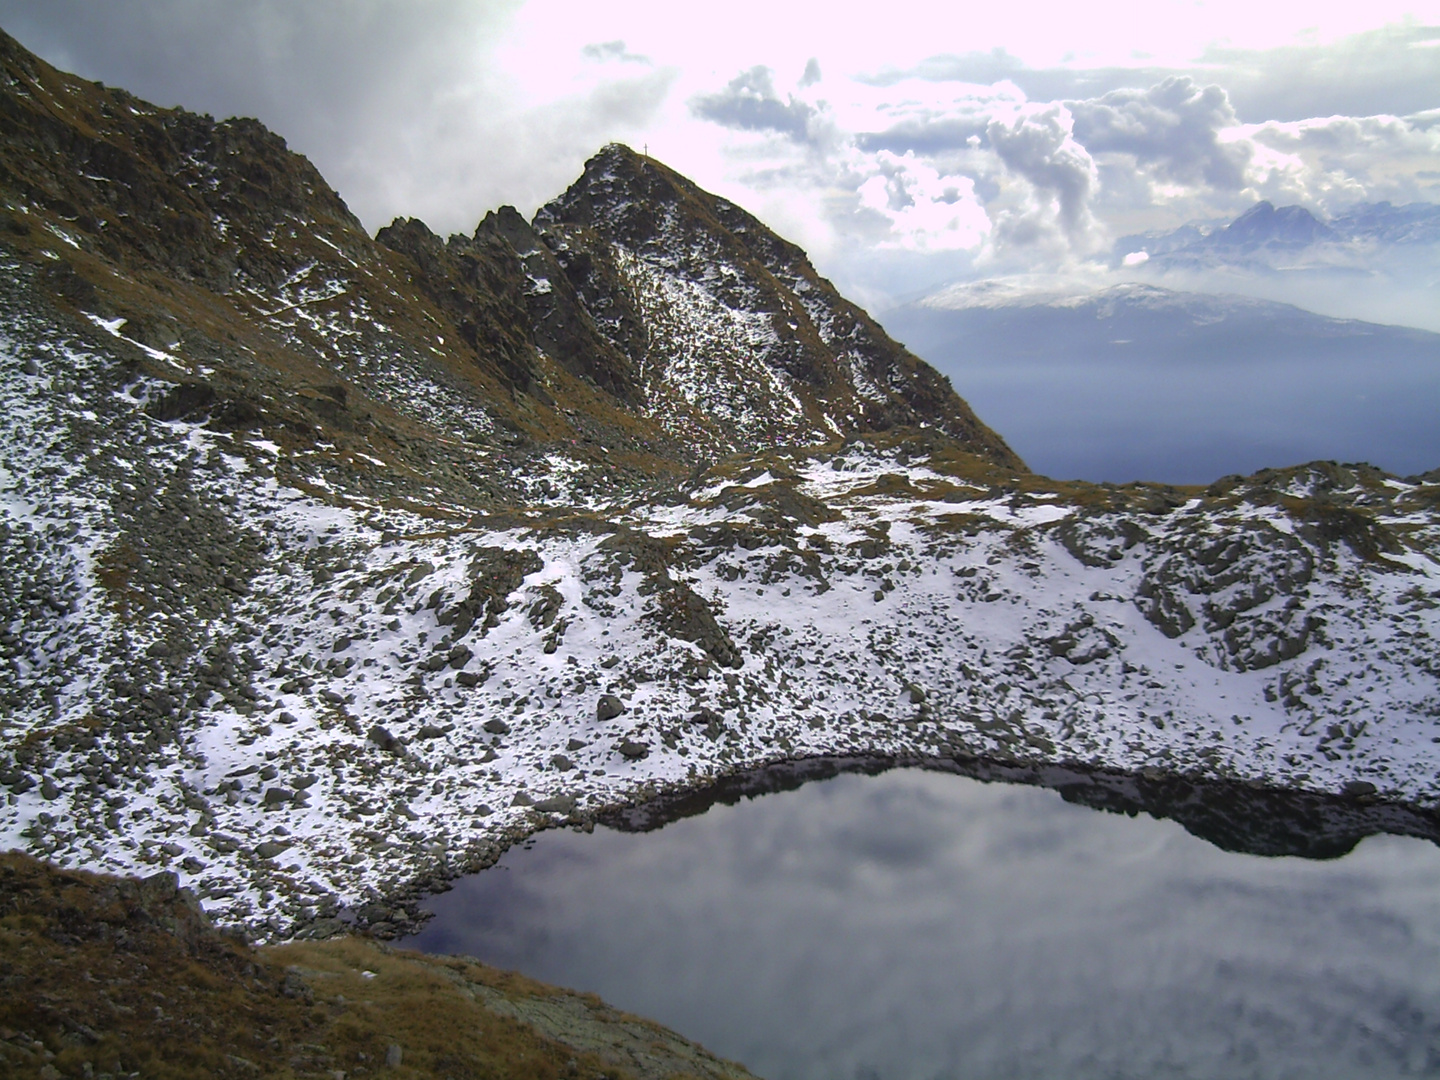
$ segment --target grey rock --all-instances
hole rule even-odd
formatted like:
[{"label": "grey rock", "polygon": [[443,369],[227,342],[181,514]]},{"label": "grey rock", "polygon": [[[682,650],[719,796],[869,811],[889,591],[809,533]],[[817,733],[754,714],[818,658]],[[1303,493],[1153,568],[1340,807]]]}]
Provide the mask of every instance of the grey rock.
[{"label": "grey rock", "polygon": [[716,711],[707,707],[702,707],[689,717],[689,723],[693,725],[704,725],[704,735],[713,742],[718,739],[725,729],[724,717]]},{"label": "grey rock", "polygon": [[626,710],[624,705],[618,697],[612,694],[603,694],[598,700],[596,710],[597,721],[606,722],[624,714]]},{"label": "grey rock", "polygon": [[556,616],[563,606],[564,600],[563,596],[552,584],[539,587],[540,596],[531,606],[528,613],[532,625],[537,629],[551,626],[555,622]]},{"label": "grey rock", "polygon": [[566,750],[573,752],[583,748],[589,744],[585,741],[581,740],[572,737],[567,741]]},{"label": "grey rock", "polygon": [[554,754],[550,760],[551,765],[559,771],[568,771],[572,770],[576,767],[573,761],[563,754]]},{"label": "grey rock", "polygon": [[462,687],[471,688],[475,687],[483,683],[488,676],[488,672],[483,672],[479,673],[466,671],[459,671],[455,677],[457,683]]},{"label": "grey rock", "polygon": [[255,851],[257,856],[263,859],[269,859],[274,858],[286,851],[291,845],[291,841],[277,840],[263,842],[256,847]]},{"label": "grey rock", "polygon": [[172,871],[164,870],[141,879],[139,885],[142,904],[149,905],[165,903],[175,898],[180,893],[178,876]]},{"label": "grey rock", "polygon": [[559,795],[534,803],[532,808],[537,811],[547,813],[569,814],[573,812],[577,804],[577,799],[570,795]]},{"label": "grey rock", "polygon": [[450,667],[457,670],[465,667],[474,654],[469,647],[462,644],[458,644],[449,651],[447,658]]},{"label": "grey rock", "polygon": [[267,808],[275,808],[289,803],[294,799],[295,793],[289,789],[277,787],[272,787],[267,789],[263,797],[263,805]]},{"label": "grey rock", "polygon": [[300,974],[298,970],[292,967],[288,969],[281,985],[281,993],[285,997],[304,1001],[308,1003],[313,1002],[313,993]]},{"label": "grey rock", "polygon": [[317,918],[295,936],[307,939],[323,940],[345,934],[348,929],[345,923],[338,918],[326,916]]},{"label": "grey rock", "polygon": [[510,733],[511,729],[509,725],[503,721],[498,719],[493,719],[486,722],[483,726],[483,730],[490,734],[497,735],[506,735]]},{"label": "grey rock", "polygon": [[402,1048],[396,1044],[391,1044],[387,1049],[385,1063],[388,1068],[398,1068],[402,1064],[403,1056]]},{"label": "grey rock", "polygon": [[352,643],[351,637],[347,635],[340,635],[334,642],[332,648],[334,652],[342,652],[348,650]]},{"label": "grey rock", "polygon": [[647,757],[650,749],[648,745],[625,738],[616,748],[621,755],[628,760],[639,760]]},{"label": "grey rock", "polygon": [[386,729],[377,724],[372,726],[367,735],[367,739],[381,749],[388,752],[397,753],[403,748],[402,742]]},{"label": "grey rock", "polygon": [[425,724],[415,733],[415,738],[421,740],[427,740],[442,737],[445,733],[443,729],[432,724]]}]

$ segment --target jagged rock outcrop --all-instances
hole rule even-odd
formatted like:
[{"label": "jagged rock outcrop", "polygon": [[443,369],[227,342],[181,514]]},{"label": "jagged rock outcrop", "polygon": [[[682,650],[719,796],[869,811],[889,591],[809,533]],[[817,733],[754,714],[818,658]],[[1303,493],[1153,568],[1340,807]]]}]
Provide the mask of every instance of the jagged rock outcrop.
[{"label": "jagged rock outcrop", "polygon": [[1009,468],[1024,468],[1000,437],[981,424],[942,376],[890,339],[875,322],[819,276],[803,252],[734,204],[706,192],[662,164],[613,143],[586,163],[584,174],[565,194],[538,210],[535,223],[597,322],[643,374],[652,413],[695,438],[710,437],[726,450],[753,449],[755,441],[765,445],[814,442],[902,425],[935,427],[983,457]]}]

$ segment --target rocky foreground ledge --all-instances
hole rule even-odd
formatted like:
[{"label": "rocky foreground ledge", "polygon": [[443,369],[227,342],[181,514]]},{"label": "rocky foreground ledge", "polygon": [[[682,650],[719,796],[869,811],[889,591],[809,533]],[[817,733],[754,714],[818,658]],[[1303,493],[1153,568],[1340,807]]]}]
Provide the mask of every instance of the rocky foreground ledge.
[{"label": "rocky foreground ledge", "polygon": [[1440,474],[1400,479],[1368,467],[1317,463],[1189,489],[1061,483],[985,463],[925,429],[903,429],[802,449],[739,456],[621,501],[574,495],[556,457],[548,494],[485,511],[447,501],[371,497],[321,445],[282,445],[261,431],[165,418],[169,385],[144,373],[123,334],[9,306],[0,325],[0,389],[8,409],[0,510],[4,700],[0,842],[63,865],[145,873],[171,868],[220,923],[274,938],[356,924],[398,934],[416,919],[415,898],[540,827],[587,824],[623,808],[780,761],[839,755],[1077,767],[1378,801],[1429,811],[1440,797],[1440,515]]}]

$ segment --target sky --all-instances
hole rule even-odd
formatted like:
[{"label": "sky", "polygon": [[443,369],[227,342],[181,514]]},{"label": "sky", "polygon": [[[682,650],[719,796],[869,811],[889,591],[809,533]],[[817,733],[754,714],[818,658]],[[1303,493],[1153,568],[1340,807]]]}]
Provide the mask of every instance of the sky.
[{"label": "sky", "polygon": [[[586,158],[608,140],[626,141],[745,207],[803,247],[840,288],[877,311],[956,280],[997,277],[1111,281],[1104,257],[1124,234],[1230,219],[1262,198],[1331,215],[1363,201],[1440,202],[1440,0],[1374,0],[1365,4],[1216,0],[968,5],[897,0],[879,6],[739,0],[703,8],[640,0],[609,2],[422,0],[0,0],[0,26],[57,66],[128,89],[154,102],[217,115],[254,115],[312,159],[372,232],[397,216],[419,216],[439,232],[470,231],[487,210],[508,202],[528,214],[573,182]],[[1361,287],[1317,288],[1298,287],[1324,313],[1365,314]],[[1257,280],[1248,291],[1294,300],[1295,286]],[[1388,282],[1391,321],[1415,323]],[[1434,281],[1413,302],[1433,307]]]}]

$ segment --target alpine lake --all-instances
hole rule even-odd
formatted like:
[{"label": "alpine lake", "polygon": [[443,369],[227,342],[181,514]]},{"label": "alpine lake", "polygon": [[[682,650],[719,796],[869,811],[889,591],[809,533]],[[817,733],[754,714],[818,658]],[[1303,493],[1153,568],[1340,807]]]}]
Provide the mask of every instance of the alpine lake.
[{"label": "alpine lake", "polygon": [[1440,854],[1433,817],[1358,797],[1310,796],[1162,777],[1012,767],[979,761],[911,763],[866,759],[820,759],[738,776],[707,793],[634,808],[592,831],[545,831],[426,904],[436,916],[405,946],[469,956],[598,995],[620,1008],[654,1019],[770,1080],[891,1080],[1359,1078],[1440,1075]]}]

